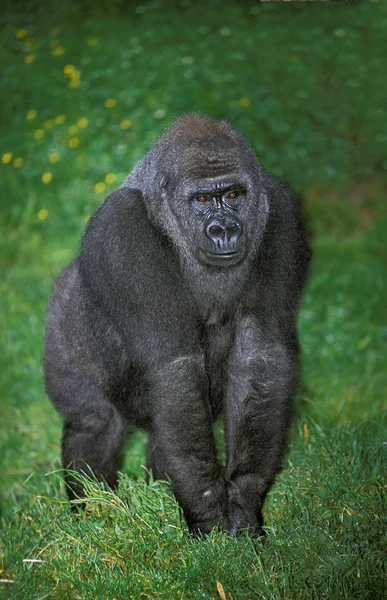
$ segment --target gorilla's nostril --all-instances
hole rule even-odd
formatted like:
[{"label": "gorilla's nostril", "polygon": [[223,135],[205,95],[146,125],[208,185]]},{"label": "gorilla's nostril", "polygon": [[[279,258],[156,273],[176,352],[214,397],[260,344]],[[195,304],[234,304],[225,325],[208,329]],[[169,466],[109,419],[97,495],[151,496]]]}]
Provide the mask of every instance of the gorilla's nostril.
[{"label": "gorilla's nostril", "polygon": [[224,234],[224,228],[220,226],[216,225],[214,225],[209,227],[209,232],[211,235],[218,236],[222,235],[223,232]]},{"label": "gorilla's nostril", "polygon": [[238,231],[240,228],[239,224],[235,222],[231,222],[227,227],[227,230],[231,233]]}]

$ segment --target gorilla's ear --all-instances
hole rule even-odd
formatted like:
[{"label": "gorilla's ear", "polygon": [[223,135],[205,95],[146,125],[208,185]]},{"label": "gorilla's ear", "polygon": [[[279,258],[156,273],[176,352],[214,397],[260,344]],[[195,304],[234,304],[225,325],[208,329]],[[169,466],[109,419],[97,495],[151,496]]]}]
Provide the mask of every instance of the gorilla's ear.
[{"label": "gorilla's ear", "polygon": [[163,176],[160,181],[160,191],[162,199],[165,200],[166,198],[169,183],[166,177],[164,176]]}]

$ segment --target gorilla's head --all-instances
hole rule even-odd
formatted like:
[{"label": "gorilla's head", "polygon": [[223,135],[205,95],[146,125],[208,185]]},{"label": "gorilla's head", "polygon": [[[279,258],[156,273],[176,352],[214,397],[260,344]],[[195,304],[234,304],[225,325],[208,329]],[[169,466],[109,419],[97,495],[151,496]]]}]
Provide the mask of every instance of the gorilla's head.
[{"label": "gorilla's head", "polygon": [[210,117],[191,114],[178,119],[161,137],[128,178],[127,185],[141,189],[150,215],[175,243],[176,247],[192,260],[192,256],[203,265],[221,268],[236,266],[255,250],[265,227],[268,211],[267,200],[262,181],[262,172],[253,151],[243,137],[225,121],[218,121]]}]

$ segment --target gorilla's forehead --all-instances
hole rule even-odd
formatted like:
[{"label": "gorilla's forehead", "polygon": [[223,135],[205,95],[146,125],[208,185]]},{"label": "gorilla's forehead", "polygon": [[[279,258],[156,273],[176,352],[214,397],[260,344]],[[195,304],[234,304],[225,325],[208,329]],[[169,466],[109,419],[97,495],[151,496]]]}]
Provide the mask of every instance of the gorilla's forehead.
[{"label": "gorilla's forehead", "polygon": [[180,159],[183,164],[183,168],[186,175],[191,178],[209,178],[213,177],[226,176],[240,171],[243,164],[242,156],[230,145],[226,148],[221,144],[217,146],[207,146],[203,145],[199,146],[195,145],[188,148],[180,155]]},{"label": "gorilla's forehead", "polygon": [[213,162],[205,161],[187,164],[186,175],[189,179],[212,179],[221,177],[230,178],[230,176],[237,173],[240,169],[240,165],[235,162],[232,162],[228,160],[218,160]]},{"label": "gorilla's forehead", "polygon": [[208,176],[193,177],[187,176],[183,181],[184,189],[188,194],[198,192],[209,192],[219,190],[225,190],[236,187],[245,188],[247,187],[247,182],[235,172],[227,174],[221,174],[216,176],[212,174]]}]

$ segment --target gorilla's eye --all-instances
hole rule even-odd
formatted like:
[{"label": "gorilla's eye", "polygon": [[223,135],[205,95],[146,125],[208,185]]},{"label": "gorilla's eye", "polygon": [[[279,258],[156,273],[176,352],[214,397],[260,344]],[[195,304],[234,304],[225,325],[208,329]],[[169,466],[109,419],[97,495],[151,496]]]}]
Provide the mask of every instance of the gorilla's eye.
[{"label": "gorilla's eye", "polygon": [[227,198],[232,200],[237,198],[239,196],[239,192],[234,190],[232,191],[227,194]]},{"label": "gorilla's eye", "polygon": [[209,195],[201,194],[197,196],[196,199],[198,202],[203,203],[207,202],[211,200],[211,197]]}]

